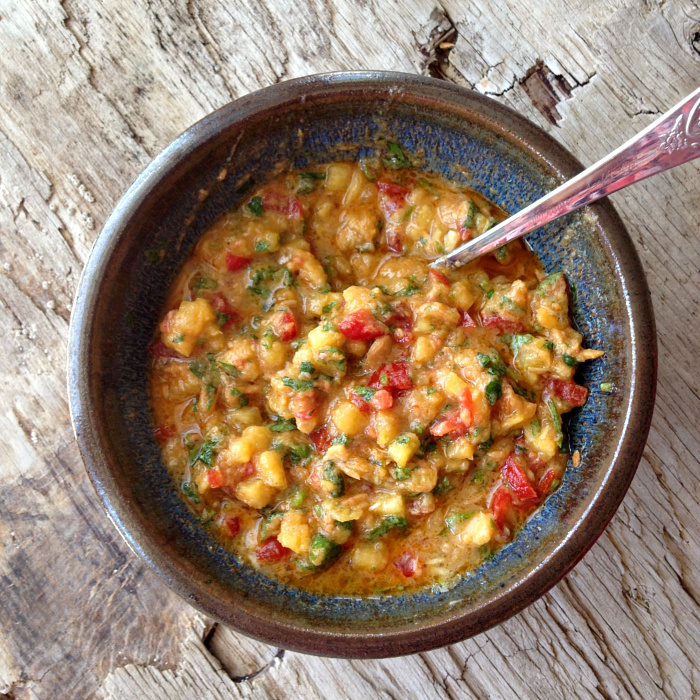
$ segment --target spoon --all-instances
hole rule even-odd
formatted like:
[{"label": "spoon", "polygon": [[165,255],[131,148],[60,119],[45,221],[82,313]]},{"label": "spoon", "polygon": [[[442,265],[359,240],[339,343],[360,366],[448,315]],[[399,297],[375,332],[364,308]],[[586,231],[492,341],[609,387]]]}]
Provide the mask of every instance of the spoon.
[{"label": "spoon", "polygon": [[700,87],[694,92],[649,126],[610,154],[529,206],[470,241],[434,261],[432,267],[445,266],[455,268],[494,250],[515,239],[549,222],[638,181],[700,157]]}]

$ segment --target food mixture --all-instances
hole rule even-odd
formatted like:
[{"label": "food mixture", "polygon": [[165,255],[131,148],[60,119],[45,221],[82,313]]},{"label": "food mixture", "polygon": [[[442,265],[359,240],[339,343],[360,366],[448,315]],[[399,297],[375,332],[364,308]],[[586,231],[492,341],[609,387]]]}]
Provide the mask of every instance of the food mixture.
[{"label": "food mixture", "polygon": [[316,592],[362,596],[428,586],[448,587],[511,540],[524,520],[557,488],[567,463],[561,415],[585,403],[588,391],[573,380],[577,365],[603,353],[582,348],[582,335],[570,326],[570,290],[563,272],[547,273],[520,240],[458,270],[430,270],[429,261],[483,232],[503,217],[502,211],[475,193],[412,169],[400,146],[388,143],[389,158],[336,163],[285,174],[248,193],[243,203],[207,230],[174,284],[152,353],[151,389],[156,431],[166,466],[201,525],[250,565],[278,580]]}]

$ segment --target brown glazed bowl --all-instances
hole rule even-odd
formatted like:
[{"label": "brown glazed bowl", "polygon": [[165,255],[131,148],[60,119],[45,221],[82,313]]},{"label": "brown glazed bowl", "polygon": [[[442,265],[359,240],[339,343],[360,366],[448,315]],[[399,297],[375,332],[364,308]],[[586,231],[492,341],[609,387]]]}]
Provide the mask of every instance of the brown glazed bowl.
[{"label": "brown glazed bowl", "polygon": [[[288,649],[340,657],[383,657],[412,653],[459,641],[488,629],[526,607],[557,583],[593,545],[619,506],[641,458],[652,414],[656,379],[656,341],[652,307],[643,269],[623,224],[607,200],[544,227],[527,238],[548,271],[563,269],[576,292],[573,315],[589,346],[605,350],[605,357],[582,368],[577,379],[590,389],[589,402],[568,420],[569,451],[581,450],[581,465],[569,464],[560,487],[528,521],[513,542],[450,588],[364,598],[314,595],[274,581],[244,565],[198,525],[171,483],[154,440],[147,386],[148,346],[163,308],[167,288],[200,235],[220,214],[240,200],[250,180],[263,181],[279,167],[295,168],[374,153],[381,137],[400,142],[417,166],[473,187],[508,211],[516,211],[581,170],[581,165],[554,140],[517,114],[487,98],[441,81],[403,74],[372,72],[319,75],[283,83],[241,98],[198,122],[164,150],[128,190],[101,231],[83,274],[72,317],[69,358],[69,387],[75,432],[89,474],[111,520],[137,554],[175,590],[200,610],[248,635]],[[600,383],[612,383],[612,392],[600,391]]]}]

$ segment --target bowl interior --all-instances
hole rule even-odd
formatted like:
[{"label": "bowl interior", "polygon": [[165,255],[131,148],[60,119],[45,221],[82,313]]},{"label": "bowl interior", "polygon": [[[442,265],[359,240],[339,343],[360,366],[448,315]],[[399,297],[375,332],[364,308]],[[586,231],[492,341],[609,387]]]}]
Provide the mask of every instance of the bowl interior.
[{"label": "bowl interior", "polygon": [[[250,182],[261,182],[283,169],[375,154],[384,139],[399,142],[418,167],[472,187],[512,213],[533,201],[578,169],[578,164],[550,139],[513,113],[471,93],[423,79],[383,75],[295,81],[243,98],[194,126],[165,151],[134,184],[112,215],[95,247],[84,276],[74,314],[71,353],[71,398],[76,430],[90,474],[114,521],[132,546],[173,587],[209,613],[247,633],[288,648],[339,655],[372,656],[405,653],[461,639],[503,619],[539,596],[569,570],[598,536],[624,495],[642,451],[653,399],[638,380],[641,375],[654,385],[654,363],[639,366],[640,331],[655,348],[651,310],[641,268],[625,230],[608,203],[568,216],[529,236],[529,242],[548,271],[563,269],[576,292],[574,316],[588,346],[605,350],[605,357],[582,367],[577,377],[591,390],[587,405],[574,413],[568,425],[569,447],[582,453],[580,466],[569,464],[560,488],[526,524],[514,541],[452,588],[365,599],[313,595],[278,583],[241,564],[198,524],[174,489],[154,441],[147,386],[147,352],[169,285],[198,238],[218,216],[242,199]],[[146,251],[165,250],[159,265]],[[601,381],[614,385],[612,393],[600,392]]]}]

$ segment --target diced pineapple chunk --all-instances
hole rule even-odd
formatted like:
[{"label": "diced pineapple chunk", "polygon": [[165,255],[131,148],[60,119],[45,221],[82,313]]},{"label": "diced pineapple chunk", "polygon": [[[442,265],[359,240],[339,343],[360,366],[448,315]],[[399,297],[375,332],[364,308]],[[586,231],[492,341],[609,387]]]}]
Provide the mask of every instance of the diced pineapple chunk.
[{"label": "diced pineapple chunk", "polygon": [[276,450],[269,450],[260,454],[257,460],[257,473],[262,480],[267,484],[277,489],[281,490],[287,487],[287,480],[282,460],[279,454]]},{"label": "diced pineapple chunk", "polygon": [[413,433],[403,433],[393,440],[386,449],[392,460],[400,467],[405,467],[408,462],[416,453],[420,447],[420,441],[417,435]]},{"label": "diced pineapple chunk", "polygon": [[169,311],[160,325],[161,336],[165,345],[173,349],[182,355],[189,356],[200,338],[212,338],[216,336],[223,337],[221,331],[216,323],[216,316],[208,301],[199,297],[193,301],[183,301],[178,309]]},{"label": "diced pineapple chunk", "polygon": [[329,322],[325,322],[310,331],[308,335],[308,342],[311,347],[317,351],[327,347],[340,347],[344,343],[345,338],[335,326]]},{"label": "diced pineapple chunk", "polygon": [[529,450],[539,454],[546,460],[551,460],[558,452],[556,430],[551,421],[543,420],[538,424],[538,430],[533,430],[533,422],[525,426],[524,431],[525,442]]},{"label": "diced pineapple chunk", "polygon": [[491,514],[487,511],[481,511],[468,520],[458,534],[458,538],[461,544],[469,546],[480,546],[489,542],[496,531]]},{"label": "diced pineapple chunk", "polygon": [[414,364],[422,365],[431,361],[435,356],[440,348],[439,344],[435,339],[430,336],[421,336],[416,339],[413,349],[411,358]]},{"label": "diced pineapple chunk", "polygon": [[458,280],[452,284],[450,291],[450,299],[457,308],[463,311],[466,311],[470,309],[474,302],[476,297],[468,281],[462,280]]},{"label": "diced pineapple chunk", "polygon": [[454,372],[449,372],[443,380],[443,387],[445,392],[453,398],[458,398],[461,392],[468,386],[466,382]]},{"label": "diced pineapple chunk", "polygon": [[503,394],[498,406],[497,419],[500,425],[500,432],[504,434],[521,427],[525,424],[530,422],[534,418],[537,408],[537,404],[529,402],[515,393],[507,382],[503,384]]},{"label": "diced pineapple chunk", "polygon": [[361,518],[364,514],[367,507],[367,496],[364,494],[359,494],[354,496],[336,499],[326,499],[321,504],[321,508],[324,515],[329,517],[334,520],[341,522],[347,522]]},{"label": "diced pineapple chunk", "polygon": [[349,187],[353,173],[353,169],[350,164],[342,163],[336,163],[328,167],[326,173],[325,185],[326,189],[336,192],[344,192]]},{"label": "diced pineapple chunk", "polygon": [[397,437],[400,431],[400,422],[398,416],[391,410],[384,410],[374,413],[373,420],[373,424],[377,435],[376,440],[377,444],[383,447],[387,446],[392,440]]},{"label": "diced pineapple chunk", "polygon": [[399,494],[378,494],[368,509],[381,515],[393,515],[405,517],[405,505],[403,496]]},{"label": "diced pineapple chunk", "polygon": [[267,348],[265,343],[261,343],[258,348],[259,358],[264,370],[270,372],[281,369],[285,364],[287,360],[288,346],[284,343],[277,341],[272,341]]},{"label": "diced pineapple chunk", "polygon": [[379,542],[374,544],[370,543],[361,543],[357,545],[352,552],[351,557],[351,565],[356,569],[364,571],[380,571],[387,567],[388,561],[388,556],[386,548],[383,543]]},{"label": "diced pineapple chunk", "polygon": [[340,433],[344,433],[350,437],[357,435],[364,431],[368,425],[369,419],[359,408],[349,401],[342,401],[335,405],[332,410],[331,415],[334,425]]},{"label": "diced pineapple chunk", "polygon": [[469,439],[468,436],[461,436],[446,446],[445,451],[446,456],[450,459],[470,460],[474,458],[475,447]]},{"label": "diced pineapple chunk", "polygon": [[261,478],[255,477],[251,477],[240,482],[237,486],[235,492],[236,497],[248,506],[258,509],[265,507],[270,503],[277,491],[275,488],[265,483]]},{"label": "diced pineapple chunk", "polygon": [[233,462],[245,463],[251,460],[254,455],[267,449],[271,445],[272,437],[270,430],[265,426],[250,426],[245,429],[240,437],[230,442],[226,452],[228,459]]},{"label": "diced pineapple chunk", "polygon": [[280,531],[277,537],[280,544],[300,555],[308,552],[310,547],[311,539],[310,529],[305,516],[300,510],[293,510],[286,513],[283,518],[281,524]]}]

